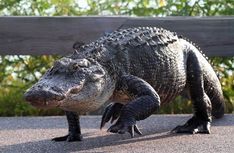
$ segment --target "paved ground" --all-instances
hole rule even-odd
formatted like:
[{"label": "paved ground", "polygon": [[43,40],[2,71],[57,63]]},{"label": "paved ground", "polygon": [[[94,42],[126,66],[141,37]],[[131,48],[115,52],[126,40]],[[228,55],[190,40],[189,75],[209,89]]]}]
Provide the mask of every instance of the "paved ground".
[{"label": "paved ground", "polygon": [[214,120],[212,128],[212,134],[209,135],[205,134],[190,135],[184,134],[172,134],[168,132],[178,124],[183,124],[192,115],[155,115],[143,121],[139,122],[139,126],[142,130],[144,136],[136,136],[135,138],[131,139],[129,134],[120,135],[107,133],[105,128],[101,131],[99,130],[100,120],[101,116],[85,116],[81,117],[82,132],[84,136],[84,140],[81,142],[75,142],[71,143],[65,142],[52,142],[50,139],[57,136],[65,135],[67,132],[67,127],[65,117],[11,117],[13,118],[5,117],[0,118],[0,152],[35,153],[39,153],[52,152],[56,153],[69,152],[100,152],[132,152],[177,153],[187,152],[192,153],[203,153],[216,153],[214,152],[223,153],[234,153],[234,115],[225,115],[225,117],[219,120]]}]

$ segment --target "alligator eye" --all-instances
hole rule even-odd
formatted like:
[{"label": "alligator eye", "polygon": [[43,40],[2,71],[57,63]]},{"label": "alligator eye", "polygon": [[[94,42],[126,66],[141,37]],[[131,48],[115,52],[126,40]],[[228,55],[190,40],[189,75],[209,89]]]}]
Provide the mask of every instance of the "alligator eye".
[{"label": "alligator eye", "polygon": [[79,69],[79,65],[76,63],[75,62],[72,66],[72,69],[75,70]]},{"label": "alligator eye", "polygon": [[91,65],[89,61],[87,59],[83,59],[78,61],[78,65],[81,67],[89,67]]}]

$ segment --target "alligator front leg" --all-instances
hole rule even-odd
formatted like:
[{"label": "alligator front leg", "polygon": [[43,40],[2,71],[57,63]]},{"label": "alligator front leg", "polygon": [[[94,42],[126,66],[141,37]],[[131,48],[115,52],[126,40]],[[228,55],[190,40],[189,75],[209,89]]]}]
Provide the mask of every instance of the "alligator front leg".
[{"label": "alligator front leg", "polygon": [[80,126],[79,117],[78,113],[75,112],[65,111],[68,123],[69,128],[68,135],[60,137],[53,138],[52,141],[66,141],[70,142],[75,141],[81,141],[82,139],[81,131]]},{"label": "alligator front leg", "polygon": [[135,76],[130,75],[126,75],[121,77],[121,78],[117,84],[116,90],[120,90],[125,93],[129,94],[133,99],[133,100],[129,102],[121,108],[120,114],[118,119],[117,122],[108,129],[109,132],[122,134],[126,132],[130,133],[133,138],[134,136],[134,132],[141,134],[141,133],[136,125],[136,121],[142,120],[148,117],[154,112],[159,109],[160,104],[160,100],[159,96],[153,88],[148,83],[141,79]]}]

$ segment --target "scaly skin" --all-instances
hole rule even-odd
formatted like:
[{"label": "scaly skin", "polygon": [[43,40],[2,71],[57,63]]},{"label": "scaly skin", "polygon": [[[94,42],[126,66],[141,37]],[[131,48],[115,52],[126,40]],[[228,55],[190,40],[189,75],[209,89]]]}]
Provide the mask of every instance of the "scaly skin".
[{"label": "scaly skin", "polygon": [[84,45],[81,42],[74,45],[76,52],[69,56],[61,59],[57,61],[52,69],[45,74],[44,77],[25,94],[26,100],[39,107],[58,107],[65,110],[68,118],[69,126],[69,134],[63,137],[52,139],[56,141],[80,141],[81,139],[78,115],[73,112],[85,112],[94,110],[100,107],[106,101],[110,99],[119,103],[113,103],[107,106],[102,117],[101,128],[108,122],[118,120],[107,131],[121,134],[128,132],[134,137],[134,132],[141,134],[136,124],[136,121],[143,120],[159,109],[160,105],[166,104],[182,93],[183,91],[187,91],[190,96],[194,106],[194,115],[186,124],[176,127],[172,132],[181,133],[210,133],[211,116],[218,118],[222,117],[224,113],[224,102],[220,83],[215,73],[210,65],[200,51],[191,43],[173,33],[163,29],[148,27],[121,29],[102,37],[94,42]]}]

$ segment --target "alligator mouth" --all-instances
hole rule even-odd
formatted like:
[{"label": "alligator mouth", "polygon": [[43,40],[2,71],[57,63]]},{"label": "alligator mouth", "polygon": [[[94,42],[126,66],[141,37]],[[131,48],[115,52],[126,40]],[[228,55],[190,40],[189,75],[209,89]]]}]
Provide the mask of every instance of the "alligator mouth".
[{"label": "alligator mouth", "polygon": [[39,108],[53,108],[58,107],[60,106],[62,101],[66,98],[66,95],[64,94],[58,93],[54,91],[36,90],[30,90],[24,94],[24,96],[25,100],[33,106]]},{"label": "alligator mouth", "polygon": [[42,89],[36,90],[30,90],[27,92],[26,92],[24,96],[26,101],[32,105],[33,106],[39,108],[58,108],[65,104],[68,97],[71,97],[77,94],[82,90],[83,86],[84,85],[80,85],[73,87],[70,89],[65,93],[59,90],[59,93],[58,90],[40,90]]},{"label": "alligator mouth", "polygon": [[46,109],[54,108],[58,108],[62,105],[62,101],[64,100],[58,101],[53,100],[51,101],[39,101],[29,102],[31,105],[37,108]]},{"label": "alligator mouth", "polygon": [[30,101],[26,101],[34,107],[42,109],[47,109],[58,108],[62,105],[63,101],[64,100],[57,101],[59,100],[51,100],[47,101],[32,101],[34,102]]}]

